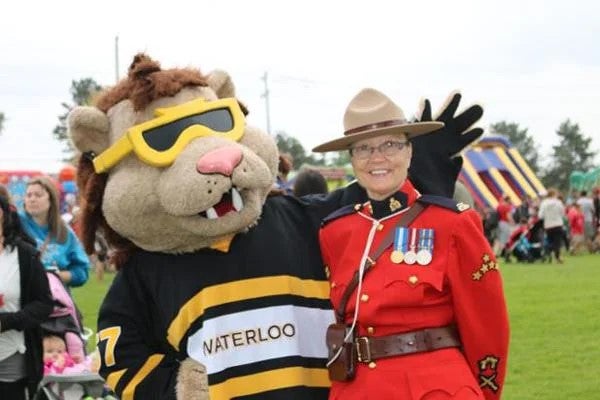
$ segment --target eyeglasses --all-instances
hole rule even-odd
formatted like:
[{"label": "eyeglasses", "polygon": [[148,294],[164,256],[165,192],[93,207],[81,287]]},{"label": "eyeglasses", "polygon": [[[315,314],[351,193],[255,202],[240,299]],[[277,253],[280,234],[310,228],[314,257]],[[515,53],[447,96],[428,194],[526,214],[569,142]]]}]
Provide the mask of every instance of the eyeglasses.
[{"label": "eyeglasses", "polygon": [[142,162],[155,167],[165,167],[173,163],[177,157],[193,139],[208,136],[214,136],[236,141],[240,140],[244,132],[244,117],[236,98],[226,98],[213,101],[208,101],[201,98],[180,105],[154,110],[156,118],[131,127],[119,140],[93,159],[94,168],[97,173],[106,172],[133,151]]},{"label": "eyeglasses", "polygon": [[405,141],[404,142],[394,141],[387,141],[377,146],[373,146],[365,145],[356,146],[350,149],[350,155],[358,160],[365,160],[371,157],[373,153],[377,150],[385,157],[392,157],[396,155],[403,149],[409,145],[409,142]]}]

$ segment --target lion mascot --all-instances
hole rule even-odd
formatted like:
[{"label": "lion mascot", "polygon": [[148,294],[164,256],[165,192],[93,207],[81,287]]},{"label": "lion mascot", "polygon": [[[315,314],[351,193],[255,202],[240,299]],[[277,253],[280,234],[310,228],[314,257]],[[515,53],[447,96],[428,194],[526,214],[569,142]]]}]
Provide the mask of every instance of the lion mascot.
[{"label": "lion mascot", "polygon": [[[100,374],[122,399],[213,399],[327,399],[329,382],[325,363],[327,354],[324,337],[326,328],[334,319],[328,298],[329,290],[326,273],[320,257],[317,233],[321,218],[340,207],[365,199],[364,191],[355,184],[326,196],[301,199],[283,195],[269,196],[278,172],[278,150],[271,136],[245,122],[246,108],[236,98],[234,84],[223,70],[204,74],[194,69],[161,69],[159,63],[140,53],[131,64],[127,77],[101,94],[93,107],[75,107],[67,121],[73,143],[81,153],[77,178],[82,197],[83,242],[91,253],[96,230],[101,231],[114,251],[114,260],[119,270],[100,308],[98,324],[98,346],[101,356]],[[461,95],[455,94],[439,118],[447,127],[414,146],[427,156],[414,158],[413,167],[420,175],[415,185],[423,191],[451,196],[461,159],[455,155],[483,132],[478,128],[469,130],[482,114],[477,105],[454,117]],[[421,119],[432,119],[429,104],[425,101]]]}]

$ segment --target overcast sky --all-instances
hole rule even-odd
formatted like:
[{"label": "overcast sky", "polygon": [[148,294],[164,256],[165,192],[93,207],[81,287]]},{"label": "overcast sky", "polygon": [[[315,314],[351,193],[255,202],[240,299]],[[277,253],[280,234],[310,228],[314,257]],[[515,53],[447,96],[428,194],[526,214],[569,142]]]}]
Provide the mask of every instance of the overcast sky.
[{"label": "overcast sky", "polygon": [[0,111],[6,114],[5,132],[0,138],[0,168],[41,168],[39,161],[51,171],[61,157],[60,145],[53,140],[51,132],[62,110],[60,102],[70,101],[70,81],[90,77],[105,86],[116,83],[115,36],[119,37],[119,70],[122,77],[134,54],[143,50],[165,67],[192,66],[206,72],[219,67],[231,73],[239,96],[250,108],[249,122],[266,128],[263,73],[268,72],[270,95],[270,123],[272,132],[283,131],[300,139],[307,149],[341,134],[344,109],[351,98],[362,87],[372,86],[391,96],[409,116],[416,112],[421,97],[430,97],[436,109],[453,89],[461,89],[466,103],[479,102],[485,107],[483,126],[502,120],[517,122],[534,137],[542,155],[548,155],[558,140],[555,131],[567,117],[579,124],[583,134],[593,138],[593,149],[600,150],[600,1],[466,1],[327,1],[323,0],[285,1],[107,1],[97,2],[65,1],[37,2],[21,0],[3,3],[0,19]]}]

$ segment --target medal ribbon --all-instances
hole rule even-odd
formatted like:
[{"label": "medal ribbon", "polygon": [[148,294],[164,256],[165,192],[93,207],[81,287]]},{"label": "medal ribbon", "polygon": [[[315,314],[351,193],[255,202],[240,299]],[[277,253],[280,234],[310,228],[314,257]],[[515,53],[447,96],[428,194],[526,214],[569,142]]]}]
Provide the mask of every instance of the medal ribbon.
[{"label": "medal ribbon", "polygon": [[408,243],[408,239],[407,228],[403,227],[398,227],[395,232],[394,247],[395,251],[399,250],[403,252],[404,253],[406,252]]},{"label": "medal ribbon", "polygon": [[414,252],[415,252],[415,248],[417,243],[418,231],[418,229],[414,228],[406,228],[410,230],[410,250]]},{"label": "medal ribbon", "polygon": [[419,229],[419,242],[418,249],[421,250],[431,250],[433,247],[433,229]]},{"label": "medal ribbon", "polygon": [[431,228],[427,229],[424,229],[424,239],[422,240],[423,246],[423,248],[432,252],[433,248],[434,234],[434,230]]}]

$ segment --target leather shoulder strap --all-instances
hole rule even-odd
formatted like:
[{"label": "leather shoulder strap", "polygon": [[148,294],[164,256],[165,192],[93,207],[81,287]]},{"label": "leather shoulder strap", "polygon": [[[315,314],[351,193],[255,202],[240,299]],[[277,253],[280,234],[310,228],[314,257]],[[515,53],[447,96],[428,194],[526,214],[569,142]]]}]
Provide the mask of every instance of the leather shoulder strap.
[{"label": "leather shoulder strap", "polygon": [[[396,227],[408,227],[413,221],[428,205],[416,201],[411,208],[402,215],[395,226],[382,241],[378,247],[367,257],[364,268],[363,279],[367,272],[374,266],[377,259],[393,242]],[[343,322],[347,303],[352,293],[358,285],[359,274],[359,270],[356,270],[350,282],[346,288],[342,296],[339,307],[336,310],[336,318],[337,322]]]}]

